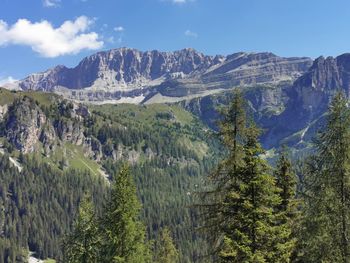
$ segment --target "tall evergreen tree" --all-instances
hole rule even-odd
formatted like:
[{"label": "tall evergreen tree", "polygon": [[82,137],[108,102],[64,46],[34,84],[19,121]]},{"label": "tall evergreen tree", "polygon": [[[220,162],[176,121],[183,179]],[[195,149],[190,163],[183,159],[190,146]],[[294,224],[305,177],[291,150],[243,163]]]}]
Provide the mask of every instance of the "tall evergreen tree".
[{"label": "tall evergreen tree", "polygon": [[277,220],[274,209],[281,201],[278,195],[278,190],[276,186],[274,177],[269,173],[271,169],[266,161],[260,157],[264,152],[259,143],[258,138],[260,131],[253,126],[247,129],[246,136],[247,138],[244,147],[244,165],[235,173],[236,183],[232,185],[231,190],[225,198],[223,203],[229,216],[229,221],[225,222],[224,245],[219,254],[223,262],[288,262],[289,258],[289,254],[284,245],[283,240],[285,236],[285,224],[276,224]]},{"label": "tall evergreen tree", "polygon": [[247,125],[244,107],[245,103],[241,95],[237,93],[232,103],[226,113],[220,126],[223,144],[228,148],[228,157],[222,161],[218,168],[211,177],[214,186],[203,194],[206,203],[200,207],[204,210],[205,224],[204,228],[209,230],[209,235],[214,238],[212,242],[214,249],[213,253],[215,262],[288,262],[289,254],[284,242],[286,224],[277,224],[278,219],[275,213],[275,208],[281,203],[274,177],[270,173],[271,169],[267,163],[261,156],[264,152],[258,141],[260,130],[252,123]]},{"label": "tall evergreen tree", "polygon": [[289,262],[296,252],[296,238],[300,214],[298,207],[299,202],[296,198],[296,190],[297,182],[295,173],[287,152],[287,148],[284,146],[279,154],[279,157],[276,164],[276,168],[274,172],[274,176],[276,180],[276,185],[278,189],[280,198],[280,202],[275,209],[276,223],[279,226],[280,234],[275,245],[280,247],[279,251],[283,253],[281,254],[276,253],[277,257],[282,257],[284,262]]},{"label": "tall evergreen tree", "polygon": [[177,250],[173,242],[173,240],[171,236],[171,233],[168,228],[163,228],[160,234],[160,238],[156,245],[156,251],[155,262],[158,263],[175,263],[179,262],[179,255]]},{"label": "tall evergreen tree", "polygon": [[78,215],[76,220],[74,224],[74,228],[71,234],[69,234],[64,242],[64,250],[65,262],[72,263],[95,263],[99,262],[99,256],[100,242],[99,229],[97,223],[93,205],[91,201],[85,196],[81,202]]},{"label": "tall evergreen tree", "polygon": [[296,184],[297,186],[296,176],[291,161],[288,156],[287,149],[286,147],[283,147],[280,153],[276,164],[276,168],[274,174],[276,181],[276,185],[280,190],[281,203],[278,207],[278,210],[286,213],[286,216],[293,216],[289,213],[296,213]]},{"label": "tall evergreen tree", "polygon": [[305,214],[302,232],[303,236],[300,247],[304,248],[301,252],[301,261],[314,262],[350,262],[350,243],[349,239],[350,233],[350,126],[350,113],[345,96],[341,93],[337,93],[331,103],[328,112],[328,122],[325,131],[321,133],[316,144],[316,152],[314,156],[309,159],[307,163],[305,204]]},{"label": "tall evergreen tree", "polygon": [[124,165],[112,183],[110,197],[105,208],[105,211],[102,220],[102,224],[104,239],[102,253],[103,253],[102,262],[129,263],[139,263],[148,262],[150,259],[150,250],[149,246],[145,240],[145,228],[139,219],[139,217],[141,206],[136,194],[136,188],[132,178],[128,167]]},{"label": "tall evergreen tree", "polygon": [[204,222],[202,229],[206,235],[212,250],[210,256],[217,258],[220,248],[223,244],[222,239],[223,231],[225,222],[229,221],[230,217],[225,211],[223,204],[223,200],[231,190],[232,184],[236,182],[235,174],[242,165],[244,152],[243,145],[245,139],[246,123],[246,119],[245,102],[240,92],[237,91],[232,101],[227,108],[224,108],[221,113],[222,117],[219,123],[219,130],[218,134],[222,144],[227,152],[227,158],[221,161],[217,167],[209,177],[207,188],[200,194],[201,203],[197,206],[199,209]]}]

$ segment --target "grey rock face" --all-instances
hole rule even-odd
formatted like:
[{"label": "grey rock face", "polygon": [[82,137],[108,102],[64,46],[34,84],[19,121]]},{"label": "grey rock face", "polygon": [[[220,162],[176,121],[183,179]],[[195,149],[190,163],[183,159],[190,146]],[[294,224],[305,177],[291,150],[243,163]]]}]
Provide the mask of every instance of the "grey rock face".
[{"label": "grey rock face", "polygon": [[270,83],[282,81],[290,81],[294,80],[308,70],[312,63],[311,59],[307,58],[285,58],[279,57],[271,53],[258,53],[256,54],[239,53],[228,56],[226,59],[220,66],[210,71],[203,75],[204,82],[223,81],[229,81],[232,86],[254,85],[264,83]]},{"label": "grey rock face", "polygon": [[327,111],[329,103],[334,95],[338,91],[343,91],[349,98],[350,92],[350,54],[344,54],[335,58],[331,57],[326,58],[322,57],[317,58],[308,71],[294,82],[292,86],[286,90],[286,95],[288,99],[285,104],[285,110],[270,122],[266,127],[268,131],[264,138],[270,142],[265,144],[269,147],[274,146],[284,141],[291,144],[303,142],[306,138],[310,140],[325,122],[324,113]]},{"label": "grey rock face", "polygon": [[8,105],[6,104],[2,106],[0,104],[0,121],[2,121],[4,117],[8,110]]},{"label": "grey rock face", "polygon": [[89,137],[85,138],[84,147],[86,154],[91,157],[95,160],[98,161],[100,161],[103,155],[101,143],[96,139],[92,137]]},{"label": "grey rock face", "polygon": [[45,115],[44,111],[30,98],[24,97],[15,100],[13,104],[9,106],[8,113],[3,121],[5,124],[5,133],[8,140],[19,150],[24,153],[30,153],[40,149],[40,143],[43,147],[44,153],[47,157],[58,147],[65,142],[77,145],[82,145],[86,154],[98,161],[102,158],[102,152],[101,145],[97,139],[90,137],[86,137],[84,134],[85,129],[83,125],[83,118],[90,115],[88,109],[83,105],[66,101],[66,100],[59,101],[57,105],[58,113],[61,118],[54,120]]},{"label": "grey rock face", "polygon": [[24,98],[23,101],[15,101],[13,105],[9,109],[9,116],[6,123],[6,135],[8,140],[24,153],[28,153],[33,152],[41,134],[41,128],[45,125],[46,121],[46,117],[38,106],[34,103],[28,98]]},{"label": "grey rock face", "polygon": [[83,132],[84,130],[80,122],[75,122],[71,120],[66,120],[68,121],[59,121],[55,123],[54,124],[55,129],[57,132],[57,134],[62,141],[65,141],[70,142],[76,145],[82,145],[84,141],[85,138]]},{"label": "grey rock face", "polygon": [[[344,54],[335,58],[331,57],[325,58],[320,56],[306,72],[292,83],[284,85],[267,85],[251,87],[244,91],[246,97],[253,114],[260,127],[264,128],[264,135],[261,137],[263,145],[267,148],[278,147],[282,144],[287,144],[291,146],[303,147],[304,143],[309,141],[314,137],[316,132],[322,128],[325,123],[325,113],[332,98],[337,91],[342,91],[350,98],[350,54]],[[228,92],[227,94],[223,93],[213,96],[208,96],[181,103],[184,107],[197,115],[210,126],[215,128],[215,122],[219,117],[216,109],[218,105],[227,104],[232,97],[232,93]],[[238,53],[235,59],[242,59]],[[228,71],[220,69],[223,74]]]},{"label": "grey rock face", "polygon": [[[143,96],[147,99],[158,93],[163,96],[184,97],[194,94],[201,96],[207,91],[218,89],[228,89],[238,86],[245,86],[270,83],[278,83],[282,81],[293,81],[307,71],[313,61],[309,58],[283,58],[270,53],[237,53],[227,56],[208,56],[191,49],[185,49],[173,52],[167,52],[151,51],[143,52],[133,49],[121,48],[97,53],[82,60],[79,65],[72,69],[62,66],[58,66],[43,73],[33,74],[15,84],[24,91],[29,89],[47,91],[55,91],[74,99],[103,101],[109,99],[119,99],[125,97]],[[141,102],[142,98],[136,102]]]},{"label": "grey rock face", "polygon": [[120,87],[124,88],[132,84],[136,84],[141,85],[150,81],[163,77],[173,77],[196,73],[204,70],[214,64],[214,57],[206,56],[192,49],[186,49],[174,52],[165,52],[153,51],[143,52],[133,49],[121,48],[95,54],[82,60],[77,67],[70,69],[63,66],[58,66],[43,73],[34,74],[28,77],[19,83],[20,88],[24,90],[32,89],[36,90],[51,91],[60,86],[72,89],[81,89],[93,86],[97,79],[98,81],[97,85],[104,86],[107,90]]},{"label": "grey rock face", "polygon": [[344,54],[336,58],[330,57],[326,58],[320,57],[316,60],[306,74],[305,74],[296,81],[294,85],[294,91],[296,96],[295,100],[306,110],[314,110],[319,109],[322,105],[327,103],[332,95],[338,90],[343,90],[347,96],[350,92],[350,54]]}]

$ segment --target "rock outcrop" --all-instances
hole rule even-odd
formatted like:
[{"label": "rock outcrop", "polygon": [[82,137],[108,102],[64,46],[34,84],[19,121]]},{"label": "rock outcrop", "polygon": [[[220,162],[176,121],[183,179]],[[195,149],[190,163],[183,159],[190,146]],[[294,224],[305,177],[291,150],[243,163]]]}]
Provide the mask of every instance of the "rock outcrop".
[{"label": "rock outcrop", "polygon": [[4,117],[8,110],[8,105],[6,104],[2,106],[0,104],[0,121],[2,121]]},{"label": "rock outcrop", "polygon": [[[67,142],[76,145],[84,147],[84,152],[89,156],[99,161],[102,156],[102,147],[98,140],[94,138],[84,135],[85,129],[83,124],[84,118],[89,117],[90,113],[86,107],[80,104],[74,103],[64,100],[57,102],[57,118],[50,116],[46,116],[44,110],[32,99],[27,96],[22,98],[17,98],[9,108],[4,120],[5,132],[6,138],[19,150],[23,153],[31,153],[39,149],[41,144],[43,146],[44,154],[48,156],[53,151],[63,143]],[[53,109],[49,114],[54,114]]]},{"label": "rock outcrop", "polygon": [[350,95],[350,54],[344,54],[335,58],[331,57],[324,58],[323,56],[316,59],[310,69],[294,83],[293,90],[295,94],[295,102],[304,108],[302,109],[315,111],[323,110],[325,105],[327,104],[331,96],[338,90],[342,90],[346,95]]},{"label": "rock outcrop", "polygon": [[34,151],[38,141],[41,135],[42,129],[46,123],[47,120],[45,115],[42,111],[39,106],[35,104],[32,100],[28,98],[24,98],[23,100],[17,100],[9,107],[8,116],[6,123],[6,134],[7,138],[13,145],[24,153],[29,153]]}]

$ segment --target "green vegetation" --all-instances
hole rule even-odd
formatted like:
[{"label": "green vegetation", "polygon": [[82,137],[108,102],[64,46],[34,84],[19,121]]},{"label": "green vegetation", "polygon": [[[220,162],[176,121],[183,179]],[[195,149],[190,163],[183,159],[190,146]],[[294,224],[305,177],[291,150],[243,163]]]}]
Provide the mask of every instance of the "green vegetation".
[{"label": "green vegetation", "polygon": [[138,200],[136,194],[136,189],[128,167],[123,165],[118,175],[113,180],[110,195],[105,206],[105,210],[102,216],[102,255],[100,260],[104,262],[113,262],[138,263],[150,262],[151,258],[150,251],[150,247],[145,240],[146,236],[145,228],[138,218],[141,209],[141,205]]},{"label": "green vegetation", "polygon": [[350,213],[350,152],[350,113],[345,96],[339,92],[333,100],[329,108],[328,121],[325,131],[321,133],[316,144],[316,153],[307,160],[305,176],[305,201],[304,218],[302,228],[302,238],[300,238],[300,260],[303,262],[349,262],[350,258],[350,243],[348,237],[350,233],[350,227],[349,223]]},{"label": "green vegetation", "polygon": [[88,198],[87,194],[80,203],[79,210],[77,217],[74,223],[72,232],[66,237],[63,243],[64,261],[68,263],[79,263],[98,262],[101,255],[99,249],[101,242],[98,224],[97,223],[97,217],[94,210],[93,204]]},{"label": "green vegetation", "polygon": [[60,96],[56,95],[52,93],[48,93],[35,91],[10,91],[6,89],[0,87],[0,106],[2,106],[6,104],[12,104],[15,99],[18,98],[26,96],[36,101],[40,104],[44,106],[49,106],[57,100]]},{"label": "green vegetation", "polygon": [[74,225],[73,231],[66,239],[64,248],[65,256],[65,262],[77,263],[110,262],[139,263],[151,261],[150,246],[146,240],[145,229],[143,225],[138,219],[141,207],[136,194],[136,188],[127,166],[123,166],[118,175],[114,177],[109,196],[103,210],[102,214],[98,219],[95,214],[93,204],[85,199],[81,203],[78,216]]},{"label": "green vegetation", "polygon": [[[288,196],[283,194],[283,190],[279,188],[275,178],[270,173],[271,169],[265,160],[260,157],[264,152],[258,141],[260,131],[250,122],[246,122],[245,104],[240,94],[237,93],[228,109],[224,113],[223,119],[220,125],[220,132],[223,142],[228,150],[228,157],[222,161],[210,179],[213,185],[212,189],[201,194],[206,201],[200,207],[203,212],[205,221],[204,227],[211,238],[213,259],[216,262],[288,262],[293,249],[293,240],[291,236],[291,228],[284,210],[284,205],[294,198],[293,193]],[[288,189],[293,187],[288,185],[289,180],[285,180],[284,184]],[[285,179],[285,173],[278,178]],[[280,197],[279,191],[285,200]],[[277,181],[282,183],[282,179]]]},{"label": "green vegetation", "polygon": [[[202,247],[205,246],[205,242],[199,238],[195,230],[197,223],[196,213],[189,208],[193,202],[194,195],[200,188],[203,183],[202,178],[212,169],[219,157],[219,146],[214,138],[212,138],[203,125],[189,113],[176,106],[160,105],[141,106],[131,105],[105,105],[93,107],[93,124],[89,129],[87,133],[96,137],[101,143],[107,157],[102,163],[109,175],[117,173],[123,161],[128,160],[133,164],[130,169],[136,181],[139,197],[143,204],[142,217],[146,225],[149,238],[156,239],[161,228],[168,227],[174,236],[174,241],[179,250],[181,262],[192,262],[200,260]],[[120,155],[116,161],[110,153],[116,148]]]},{"label": "green vegetation", "polygon": [[[38,141],[34,152],[23,155],[27,158],[35,159],[39,165],[44,164],[55,172],[50,179],[54,179],[54,174],[68,174],[74,171],[94,177],[94,180],[106,180],[100,176],[100,170],[105,170],[108,176],[118,173],[122,164],[126,161],[132,164],[130,169],[136,183],[138,197],[142,202],[141,218],[145,225],[148,239],[157,239],[162,228],[167,228],[172,232],[175,246],[179,248],[179,257],[182,262],[191,262],[199,260],[205,242],[199,238],[195,230],[197,219],[193,209],[188,209],[193,202],[194,194],[201,187],[203,176],[211,170],[219,158],[219,146],[204,126],[190,113],[177,106],[161,105],[140,106],[132,105],[113,105],[91,106],[90,113],[86,117],[78,118],[72,113],[73,108],[72,104],[58,97],[55,101],[51,101],[49,96],[44,93],[37,96],[33,93],[25,92],[10,93],[17,104],[25,103],[31,105],[28,109],[41,110],[47,119],[46,126],[42,128],[50,136],[53,127],[55,136],[49,146],[43,141]],[[66,139],[66,130],[71,134],[76,131],[83,131],[84,136],[89,137],[99,155],[97,159],[91,156],[85,145],[77,145],[72,141]],[[19,158],[21,155],[14,145],[8,142],[6,138],[6,126],[2,126],[0,130],[4,147],[8,149],[12,157]],[[54,249],[58,251],[55,255],[47,254],[47,249],[41,245],[32,249],[39,257],[44,258],[48,256],[60,259],[61,251],[56,244]],[[73,222],[73,216],[77,208],[77,203],[73,203],[71,210],[64,215],[70,217],[70,221],[61,221],[57,219],[57,224],[65,224],[65,229],[71,229]],[[58,244],[61,236],[68,231],[63,231],[59,235],[55,233],[46,234]],[[94,202],[99,212],[103,202],[99,198]],[[30,100],[24,98],[25,93],[31,96]],[[23,115],[15,110],[8,113]],[[33,100],[42,96],[47,99]],[[54,184],[48,180],[46,184]],[[3,123],[7,121],[8,115]],[[39,251],[44,249],[45,253]],[[26,162],[26,158],[21,164]],[[24,242],[23,247],[27,247]],[[42,174],[37,176],[46,176]]]},{"label": "green vegetation", "polygon": [[[0,125],[0,142],[2,146],[0,157],[0,263],[25,262],[30,251],[46,262],[137,262],[175,263],[182,262],[316,262],[349,262],[350,174],[350,111],[342,94],[336,95],[330,107],[326,129],[322,132],[308,158],[294,167],[286,149],[265,151],[259,143],[260,131],[246,115],[247,104],[237,92],[228,107],[222,110],[217,137],[192,114],[175,105],[112,105],[90,106],[89,110],[55,95],[32,92],[11,92],[0,89],[0,105],[13,102]],[[21,133],[32,124],[26,116],[37,116],[36,129],[41,138],[30,137],[36,149],[26,155],[21,150]],[[265,158],[273,158],[276,166],[272,168]],[[21,171],[14,165],[14,159],[18,160]],[[82,114],[77,114],[78,107]]]},{"label": "green vegetation", "polygon": [[179,262],[178,253],[178,252],[173,242],[173,240],[171,236],[171,232],[166,228],[164,228],[160,233],[158,241],[156,244],[155,249],[155,253],[154,262],[159,263],[175,263]]},{"label": "green vegetation", "polygon": [[70,169],[63,171],[41,162],[34,158],[25,157],[22,164],[23,168],[21,173],[10,163],[8,155],[0,156],[0,174],[1,178],[0,193],[0,204],[1,210],[0,219],[0,223],[2,230],[2,240],[0,243],[6,247],[1,249],[0,262],[14,262],[11,258],[15,257],[19,254],[23,256],[28,254],[22,252],[24,247],[30,251],[35,251],[37,257],[42,258],[51,258],[60,259],[62,255],[61,244],[61,239],[71,228],[72,217],[76,212],[80,200],[88,189],[93,195],[95,203],[101,203],[107,190],[107,187],[103,179],[92,176],[88,173]]}]

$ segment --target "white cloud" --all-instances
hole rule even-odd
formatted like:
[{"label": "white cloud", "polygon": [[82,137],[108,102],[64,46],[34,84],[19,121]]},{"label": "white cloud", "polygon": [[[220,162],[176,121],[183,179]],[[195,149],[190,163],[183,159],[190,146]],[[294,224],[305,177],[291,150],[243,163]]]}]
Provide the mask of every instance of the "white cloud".
[{"label": "white cloud", "polygon": [[186,35],[184,36],[196,38],[198,37],[198,34],[197,33],[190,30],[186,30],[184,34]]},{"label": "white cloud", "polygon": [[12,77],[13,76],[9,76],[7,77],[0,77],[0,85],[9,84],[11,84],[17,81],[18,80]]},{"label": "white cloud", "polygon": [[44,7],[59,7],[61,0],[43,0],[43,3]]},{"label": "white cloud", "polygon": [[45,57],[56,57],[69,54],[76,54],[85,49],[94,50],[101,48],[104,43],[99,39],[99,35],[95,32],[86,32],[94,21],[84,16],[80,16],[74,21],[67,20],[59,28],[54,28],[49,22],[45,20],[33,23],[26,19],[20,19],[10,27],[5,21],[0,20],[0,46],[11,45],[22,45],[29,46],[36,52]]},{"label": "white cloud", "polygon": [[126,30],[125,29],[123,26],[118,26],[114,28],[114,31],[118,32],[122,32]]}]

